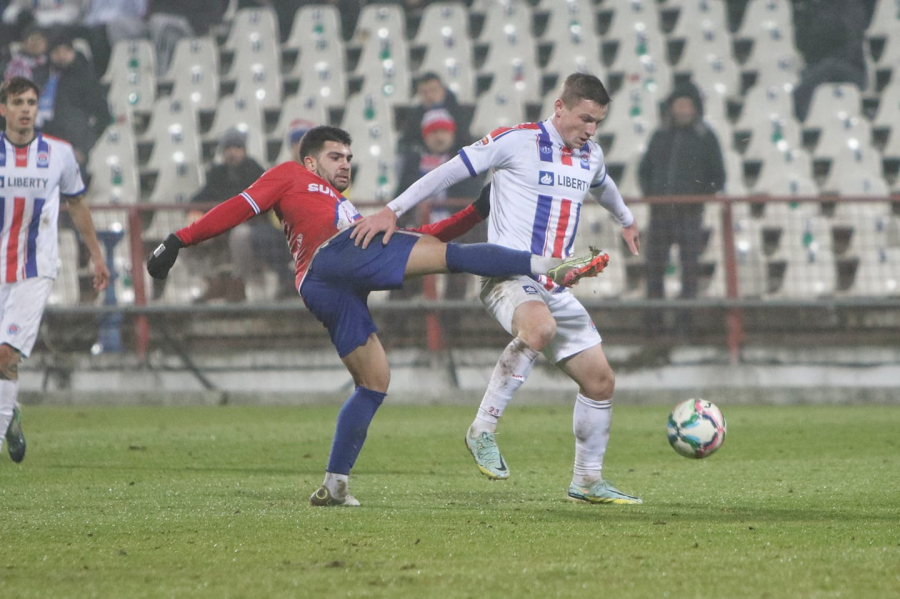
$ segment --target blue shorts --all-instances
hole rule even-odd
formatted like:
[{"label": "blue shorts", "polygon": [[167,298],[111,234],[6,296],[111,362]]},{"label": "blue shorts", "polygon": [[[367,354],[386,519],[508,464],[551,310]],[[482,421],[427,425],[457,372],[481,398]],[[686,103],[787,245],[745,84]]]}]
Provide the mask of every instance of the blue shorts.
[{"label": "blue shorts", "polygon": [[365,250],[356,246],[349,237],[351,229],[339,234],[320,249],[314,258],[300,288],[300,293],[307,307],[328,330],[333,344],[342,358],[366,343],[371,334],[378,331],[367,306],[367,297],[371,291],[397,289],[402,287],[407,262],[412,248],[421,236],[401,231],[396,231],[387,245],[381,244],[381,234],[377,235]]}]

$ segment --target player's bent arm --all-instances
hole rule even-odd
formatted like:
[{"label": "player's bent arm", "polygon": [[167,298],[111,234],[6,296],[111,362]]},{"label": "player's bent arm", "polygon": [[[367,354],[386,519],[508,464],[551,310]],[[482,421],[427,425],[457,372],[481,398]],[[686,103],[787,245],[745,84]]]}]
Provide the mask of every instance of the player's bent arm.
[{"label": "player's bent arm", "polygon": [[66,198],[68,210],[75,227],[89,251],[94,271],[93,287],[99,291],[105,289],[108,284],[110,275],[105,263],[96,234],[89,208],[83,194]]},{"label": "player's bent arm", "polygon": [[470,173],[460,157],[456,157],[441,165],[421,178],[379,212],[357,222],[351,235],[357,246],[361,243],[363,248],[367,247],[373,237],[379,233],[384,231],[383,243],[387,244],[396,227],[396,221],[398,217],[423,200],[470,176]]},{"label": "player's bent arm", "polygon": [[257,213],[256,207],[242,194],[231,198],[211,210],[198,220],[168,236],[164,242],[154,250],[147,263],[147,270],[152,277],[159,279],[165,279],[176,260],[179,252],[182,247],[194,245],[223,233],[246,221]]},{"label": "player's bent arm", "polygon": [[625,203],[613,179],[607,175],[601,186],[599,195],[596,190],[592,190],[592,197],[612,214],[614,218],[623,228],[622,234],[632,254],[639,255],[640,245],[637,223],[632,213]]},{"label": "player's bent arm", "polygon": [[490,210],[490,197],[491,185],[487,184],[483,189],[478,199],[468,206],[452,215],[435,223],[427,224],[411,230],[433,236],[446,243],[465,234],[481,222],[488,218]]}]

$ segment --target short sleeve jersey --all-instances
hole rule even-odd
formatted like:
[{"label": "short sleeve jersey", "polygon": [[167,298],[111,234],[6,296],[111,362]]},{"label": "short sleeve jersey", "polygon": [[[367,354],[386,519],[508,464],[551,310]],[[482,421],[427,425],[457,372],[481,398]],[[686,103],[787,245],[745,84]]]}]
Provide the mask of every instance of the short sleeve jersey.
[{"label": "short sleeve jersey", "polygon": [[39,133],[28,145],[21,147],[13,144],[0,131],[0,246],[0,283],[10,283],[36,277],[55,278],[59,270],[58,237],[58,221],[61,196],[73,197],[84,193],[85,187],[71,145],[64,141]]},{"label": "short sleeve jersey", "polygon": [[[606,179],[607,171],[600,146],[591,139],[579,149],[569,150],[549,119],[539,123],[529,123],[510,128],[497,129],[479,141],[460,150],[459,154],[472,176],[493,169],[488,238],[489,242],[543,256],[568,257],[572,255],[582,204],[590,189],[600,187]],[[543,276],[540,281],[553,287]]]},{"label": "short sleeve jersey", "polygon": [[357,209],[326,181],[297,162],[289,161],[274,167],[265,173],[241,194],[256,214],[272,209],[282,224],[296,267],[298,285],[302,279],[317,248],[337,233],[362,217]]}]

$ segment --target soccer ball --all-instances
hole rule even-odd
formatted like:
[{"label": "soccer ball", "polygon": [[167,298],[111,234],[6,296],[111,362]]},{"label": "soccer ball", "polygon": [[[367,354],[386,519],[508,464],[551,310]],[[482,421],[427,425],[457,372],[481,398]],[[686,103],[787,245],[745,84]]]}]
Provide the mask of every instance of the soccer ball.
[{"label": "soccer ball", "polygon": [[723,443],[727,430],[726,421],[718,407],[711,402],[700,399],[690,399],[676,405],[668,417],[667,426],[668,441],[675,451],[685,457],[697,459],[704,458],[710,455],[720,448]]}]

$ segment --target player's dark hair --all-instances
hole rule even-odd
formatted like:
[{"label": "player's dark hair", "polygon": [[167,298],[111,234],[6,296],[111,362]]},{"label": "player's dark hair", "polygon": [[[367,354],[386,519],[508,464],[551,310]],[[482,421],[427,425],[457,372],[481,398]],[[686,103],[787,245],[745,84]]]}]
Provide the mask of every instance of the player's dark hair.
[{"label": "player's dark hair", "polygon": [[40,96],[40,89],[35,83],[28,79],[23,77],[14,77],[0,84],[0,104],[6,104],[9,96],[15,96],[23,93],[30,89]]},{"label": "player's dark hair", "polygon": [[593,101],[602,106],[608,105],[610,101],[610,96],[599,78],[593,75],[582,73],[573,73],[567,77],[562,87],[559,97],[567,108],[571,108],[580,101],[585,99]]},{"label": "player's dark hair", "polygon": [[308,156],[318,156],[323,149],[326,142],[331,141],[337,142],[345,145],[350,146],[352,141],[351,136],[344,130],[337,127],[329,126],[317,126],[306,132],[301,139],[298,154],[301,161]]}]

